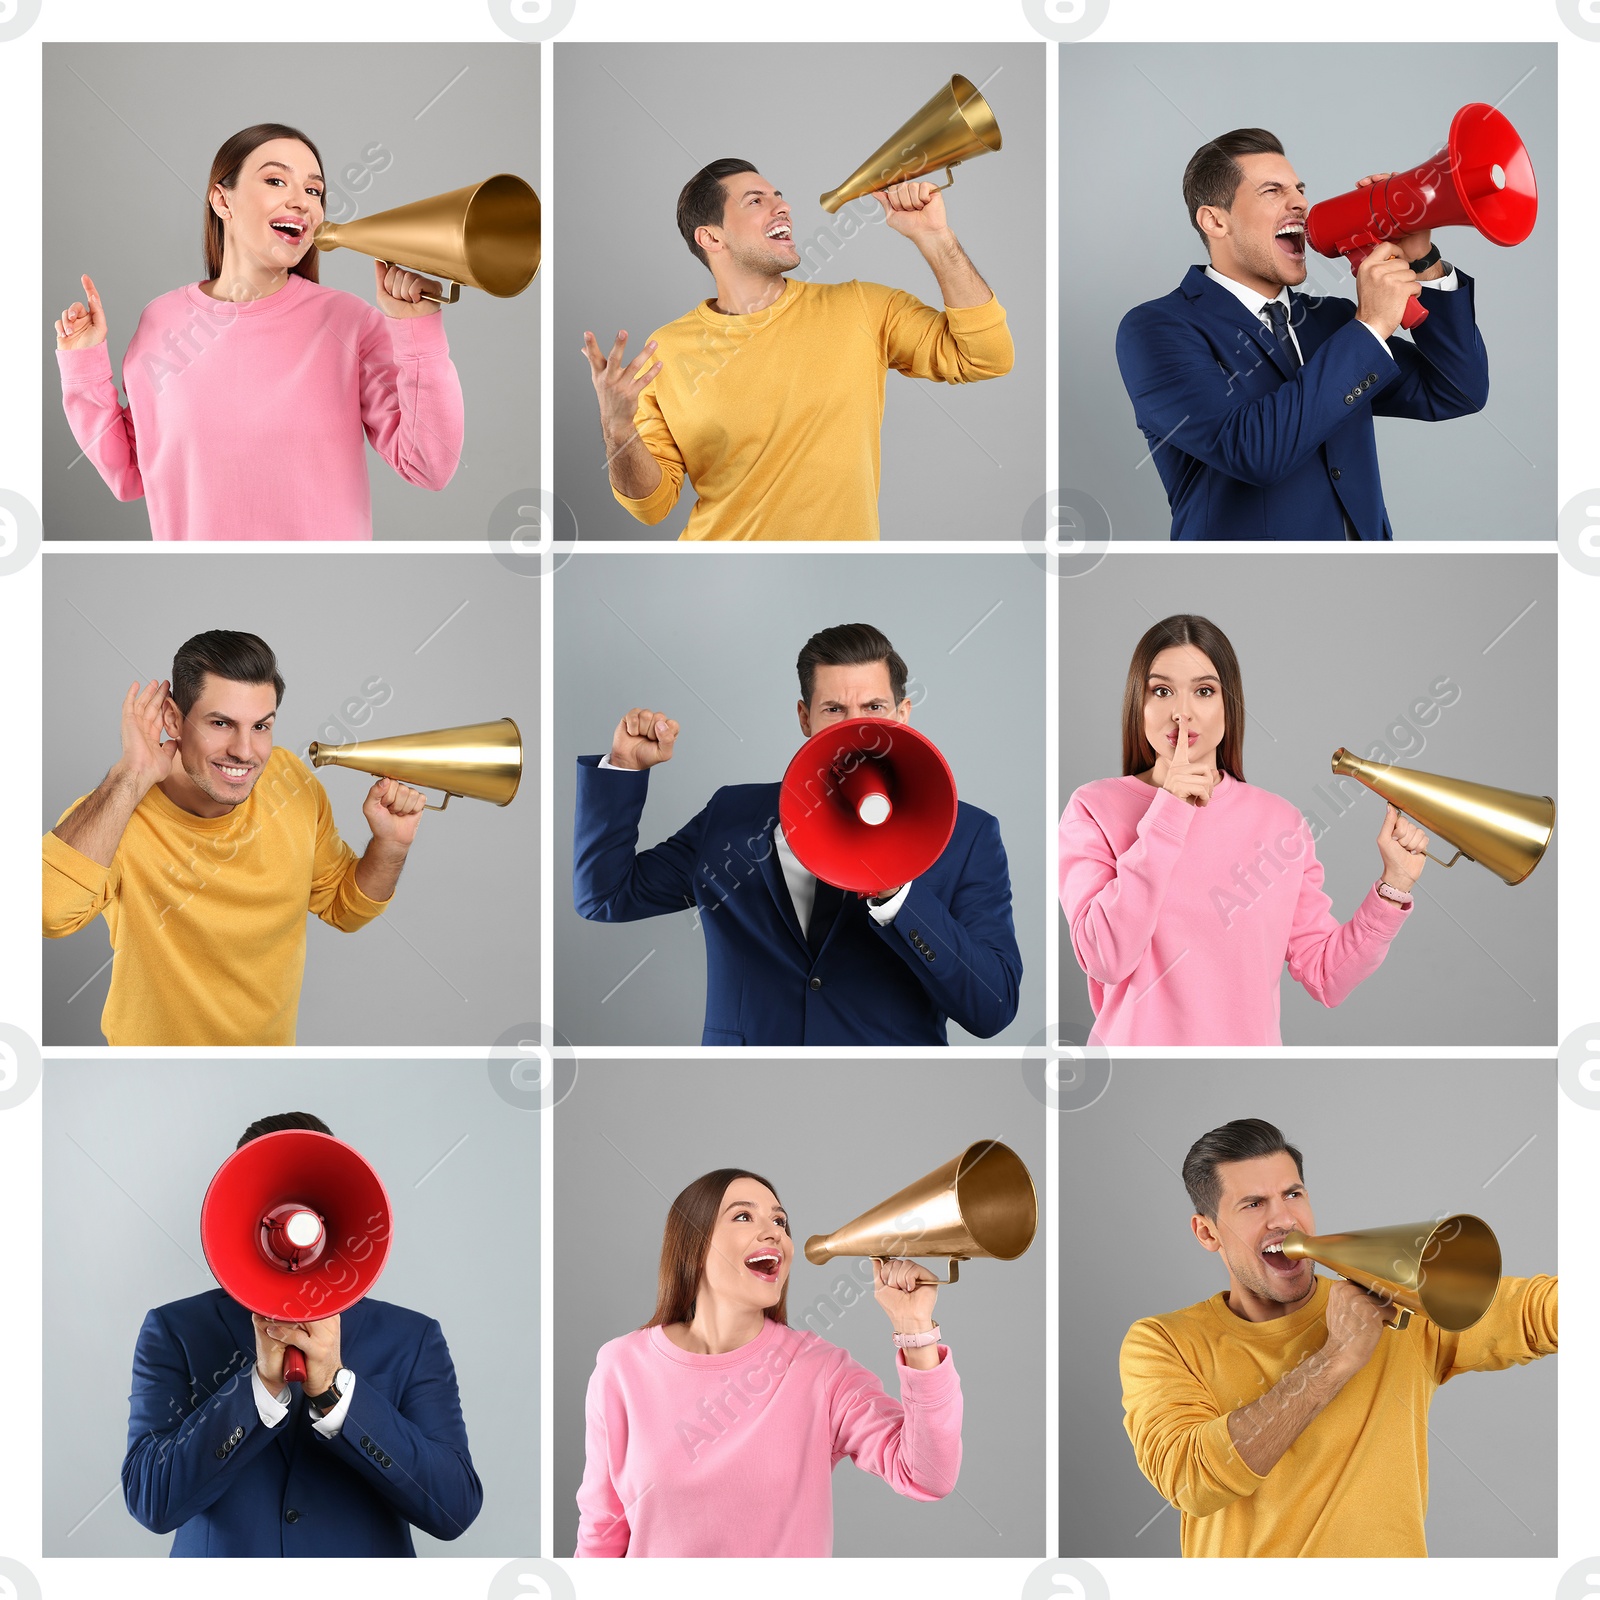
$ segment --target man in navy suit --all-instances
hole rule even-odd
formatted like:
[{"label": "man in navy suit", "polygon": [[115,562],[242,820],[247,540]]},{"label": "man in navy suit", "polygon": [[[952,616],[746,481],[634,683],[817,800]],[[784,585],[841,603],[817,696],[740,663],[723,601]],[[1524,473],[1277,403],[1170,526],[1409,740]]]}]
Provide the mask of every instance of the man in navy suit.
[{"label": "man in navy suit", "polygon": [[[412,1524],[443,1540],[454,1539],[472,1523],[482,1504],[482,1487],[472,1465],[449,1350],[436,1320],[368,1297],[338,1317],[284,1325],[256,1316],[216,1289],[150,1311],[141,1329],[135,1353],[127,1451],[120,1476],[129,1513],[154,1533],[176,1532],[171,1556],[414,1556]],[[238,1143],[287,1128],[332,1131],[309,1113],[286,1113],[253,1122]],[[298,1391],[283,1378],[284,1352],[290,1343],[304,1351],[308,1378]]]},{"label": "man in navy suit", "polygon": [[[573,892],[578,912],[589,920],[621,922],[695,907],[707,944],[707,985],[703,1045],[944,1045],[948,1017],[979,1037],[992,1037],[1015,1017],[1022,966],[1013,928],[1007,860],[995,817],[963,802],[944,853],[922,876],[870,901],[825,885],[799,862],[779,826],[779,782],[724,787],[684,828],[653,849],[635,853],[650,768],[671,759],[680,725],[659,712],[635,707],[618,724],[608,757],[579,757]],[[802,696],[796,709],[803,738],[850,717],[910,720],[906,665],[883,634],[866,623],[824,629],[807,642],[797,661]]]},{"label": "man in navy suit", "polygon": [[[1473,280],[1443,262],[1427,228],[1378,244],[1356,276],[1357,301],[1291,293],[1306,277],[1304,188],[1272,133],[1242,128],[1210,141],[1191,158],[1182,184],[1191,222],[1208,247],[1210,265],[1192,267],[1176,291],[1129,311],[1117,333],[1120,371],[1171,504],[1173,540],[1387,540],[1394,537],[1382,495],[1372,417],[1378,415],[1436,422],[1482,410],[1488,391],[1487,356],[1475,323]],[[1429,314],[1408,342],[1393,337],[1409,301],[1420,295]]]}]

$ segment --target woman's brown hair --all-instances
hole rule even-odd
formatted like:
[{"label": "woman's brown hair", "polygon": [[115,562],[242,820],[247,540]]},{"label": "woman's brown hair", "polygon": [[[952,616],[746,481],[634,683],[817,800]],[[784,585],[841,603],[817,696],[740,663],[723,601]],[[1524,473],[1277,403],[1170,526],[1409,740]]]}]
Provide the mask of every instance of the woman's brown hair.
[{"label": "woman's brown hair", "polygon": [[[658,1279],[658,1295],[655,1310],[645,1327],[691,1322],[712,1235],[729,1184],[744,1177],[762,1185],[776,1196],[776,1189],[767,1179],[745,1169],[729,1168],[710,1171],[687,1186],[671,1204],[664,1233]],[[787,1281],[775,1306],[766,1309],[766,1318],[786,1326]]]},{"label": "woman's brown hair", "polygon": [[[225,141],[215,155],[206,189],[204,206],[203,249],[206,282],[217,279],[221,273],[224,244],[224,224],[211,205],[212,191],[217,185],[231,191],[235,186],[244,162],[262,144],[277,139],[295,139],[310,148],[320,172],[323,161],[315,145],[302,131],[283,124],[263,123],[242,130]],[[318,250],[312,247],[290,271],[312,282],[318,282]]]},{"label": "woman's brown hair", "polygon": [[1145,734],[1143,712],[1149,677],[1156,657],[1171,646],[1194,647],[1210,659],[1220,680],[1225,712],[1224,734],[1215,758],[1220,771],[1243,783],[1242,752],[1245,717],[1242,678],[1235,653],[1227,637],[1208,618],[1180,613],[1151,626],[1138,642],[1130,665],[1125,687],[1122,721],[1123,775],[1139,775],[1151,769],[1157,756]]}]

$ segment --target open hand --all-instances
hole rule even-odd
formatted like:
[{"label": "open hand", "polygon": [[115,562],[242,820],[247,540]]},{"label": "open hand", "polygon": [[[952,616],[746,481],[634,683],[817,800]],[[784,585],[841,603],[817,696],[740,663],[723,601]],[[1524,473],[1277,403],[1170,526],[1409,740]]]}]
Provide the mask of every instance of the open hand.
[{"label": "open hand", "polygon": [[593,383],[597,396],[604,435],[612,448],[631,434],[640,396],[645,388],[661,372],[663,363],[652,359],[657,346],[655,340],[647,341],[639,356],[629,362],[626,353],[628,335],[625,329],[619,331],[609,353],[602,353],[595,335],[589,331],[584,332],[583,352],[589,362]]},{"label": "open hand", "polygon": [[170,698],[170,682],[151,680],[142,690],[136,681],[126,693],[121,711],[121,735],[122,753],[118,766],[141,795],[170,776],[180,766],[181,744],[176,738],[161,742]]}]

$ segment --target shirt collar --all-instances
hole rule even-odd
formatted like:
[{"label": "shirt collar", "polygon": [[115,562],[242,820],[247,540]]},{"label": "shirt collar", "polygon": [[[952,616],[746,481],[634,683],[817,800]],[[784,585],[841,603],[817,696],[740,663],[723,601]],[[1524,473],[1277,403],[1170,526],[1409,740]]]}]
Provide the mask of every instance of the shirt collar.
[{"label": "shirt collar", "polygon": [[[1264,314],[1264,308],[1269,302],[1268,298],[1262,296],[1256,291],[1220,273],[1211,265],[1204,269],[1207,277],[1228,291],[1256,317],[1261,318]],[[1285,306],[1286,310],[1292,310],[1287,284],[1281,285],[1278,295],[1271,297]]]}]

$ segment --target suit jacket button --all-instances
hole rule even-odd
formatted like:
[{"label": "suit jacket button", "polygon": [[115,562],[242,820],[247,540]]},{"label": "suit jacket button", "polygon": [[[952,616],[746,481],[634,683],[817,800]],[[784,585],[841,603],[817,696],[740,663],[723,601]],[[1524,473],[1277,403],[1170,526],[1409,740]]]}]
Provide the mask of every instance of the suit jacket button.
[{"label": "suit jacket button", "polygon": [[1376,381],[1376,373],[1370,373],[1366,375],[1365,382],[1370,385]]},{"label": "suit jacket button", "polygon": [[813,976],[809,981],[809,986],[812,991],[819,991],[823,986],[823,982],[821,978],[817,976]]},{"label": "suit jacket button", "polygon": [[385,1469],[387,1469],[392,1466],[392,1459],[385,1454],[382,1458],[382,1464]]},{"label": "suit jacket button", "polygon": [[219,1460],[224,1459],[227,1453],[226,1447],[218,1447],[214,1452],[215,1458]]},{"label": "suit jacket button", "polygon": [[285,1511],[285,1521],[291,1524],[298,1522],[300,1518],[300,1512],[296,1509],[291,1508]]},{"label": "suit jacket button", "polygon": [[1344,402],[1347,406],[1353,403],[1355,396],[1348,392],[1344,398]]},{"label": "suit jacket button", "polygon": [[1330,469],[1330,477],[1334,480],[1339,480],[1342,474],[1340,469],[1335,467]]},{"label": "suit jacket button", "polygon": [[360,1440],[360,1444],[364,1449],[369,1447],[369,1438],[366,1436],[362,1436]]}]

